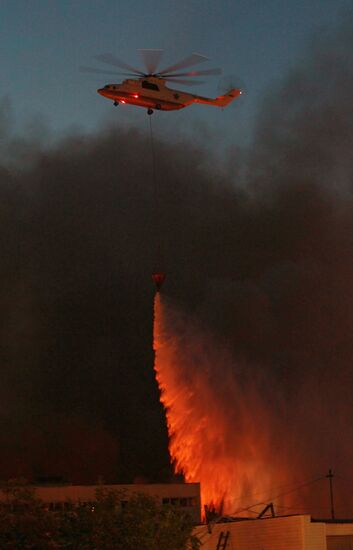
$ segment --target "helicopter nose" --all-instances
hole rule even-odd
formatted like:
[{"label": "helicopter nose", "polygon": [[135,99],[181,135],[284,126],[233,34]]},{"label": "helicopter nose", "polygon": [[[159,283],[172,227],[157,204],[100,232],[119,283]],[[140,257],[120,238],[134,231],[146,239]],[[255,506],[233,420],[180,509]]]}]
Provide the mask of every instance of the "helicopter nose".
[{"label": "helicopter nose", "polygon": [[104,93],[104,88],[101,88],[97,90],[97,93],[101,94],[99,95],[104,95],[103,91]]}]

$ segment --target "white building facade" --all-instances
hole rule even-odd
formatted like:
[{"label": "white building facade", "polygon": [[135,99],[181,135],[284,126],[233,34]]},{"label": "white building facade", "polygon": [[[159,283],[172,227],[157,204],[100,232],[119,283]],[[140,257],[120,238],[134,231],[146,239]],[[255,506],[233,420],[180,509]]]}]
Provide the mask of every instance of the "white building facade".
[{"label": "white building facade", "polygon": [[249,520],[245,520],[213,524],[210,534],[207,526],[199,526],[194,529],[194,534],[198,535],[202,542],[201,550],[353,550],[353,520],[344,520],[335,522],[322,520],[312,520],[311,515],[294,515],[296,516],[279,517]]}]

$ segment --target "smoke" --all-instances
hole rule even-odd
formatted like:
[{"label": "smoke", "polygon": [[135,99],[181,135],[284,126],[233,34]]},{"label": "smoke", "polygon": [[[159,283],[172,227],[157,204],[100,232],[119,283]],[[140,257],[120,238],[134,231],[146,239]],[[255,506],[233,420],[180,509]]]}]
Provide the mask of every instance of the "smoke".
[{"label": "smoke", "polygon": [[[170,477],[167,431],[153,371],[152,330],[153,287],[149,277],[157,264],[167,272],[165,318],[166,330],[173,329],[180,353],[194,340],[200,358],[195,365],[187,354],[177,376],[188,388],[197,383],[207,398],[207,423],[220,429],[221,443],[238,470],[247,464],[248,479],[237,477],[236,497],[250,503],[255,491],[319,477],[331,466],[343,479],[337,478],[337,505],[342,515],[351,505],[342,481],[350,476],[352,409],[353,256],[352,177],[352,32],[342,27],[338,33],[325,36],[325,45],[314,45],[298,68],[278,90],[272,90],[260,110],[253,146],[245,155],[231,157],[222,171],[203,149],[190,143],[156,140],[158,200],[155,196],[148,135],[114,125],[91,135],[74,134],[58,142],[46,137],[48,130],[40,124],[19,137],[12,128],[8,105],[3,104],[0,135],[4,142],[0,180],[1,208],[1,278],[0,299],[3,315],[0,335],[2,366],[1,403],[2,447],[7,449],[6,465],[1,466],[0,476],[57,474],[74,479],[78,474],[71,441],[75,439],[76,456],[87,457],[84,480],[93,481],[92,455],[100,470],[95,472],[109,480],[131,481],[138,475],[154,481]],[[313,492],[305,496],[306,504],[323,506],[327,488],[318,502]],[[93,453],[92,441],[101,441]]]},{"label": "smoke", "polygon": [[336,503],[340,513],[349,515],[349,462],[352,455],[352,331],[353,327],[352,194],[352,108],[350,94],[352,87],[351,55],[347,53],[352,44],[352,35],[345,32],[325,50],[317,47],[310,59],[294,73],[277,93],[267,98],[260,117],[253,151],[246,175],[247,194],[235,189],[232,198],[216,194],[210,215],[201,221],[193,211],[192,251],[187,257],[190,285],[195,293],[193,262],[203,266],[205,276],[193,310],[185,302],[182,308],[167,300],[156,304],[156,371],[166,411],[170,436],[170,451],[177,471],[183,472],[188,481],[201,480],[204,502],[222,507],[229,513],[253,503],[274,500],[280,511],[310,511],[322,516],[330,511],[325,474],[332,464],[344,476],[337,480]]}]

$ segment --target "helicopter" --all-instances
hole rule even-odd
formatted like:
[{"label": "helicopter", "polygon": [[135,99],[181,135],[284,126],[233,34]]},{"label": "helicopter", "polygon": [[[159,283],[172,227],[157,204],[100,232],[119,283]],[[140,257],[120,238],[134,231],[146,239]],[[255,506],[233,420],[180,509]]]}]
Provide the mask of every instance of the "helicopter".
[{"label": "helicopter", "polygon": [[215,98],[208,98],[168,87],[166,83],[171,82],[184,85],[192,85],[205,83],[199,80],[186,80],[190,77],[217,75],[222,74],[220,69],[195,70],[179,72],[181,70],[209,60],[205,56],[195,53],[160,71],[156,71],[164,50],[139,50],[146,69],[144,72],[124,62],[114,55],[109,53],[97,55],[95,59],[106,64],[128,71],[124,73],[85,66],[80,67],[81,72],[100,74],[118,75],[132,77],[124,80],[120,83],[108,84],[97,90],[99,94],[108,99],[112,100],[114,105],[129,104],[146,108],[148,116],[153,114],[154,110],[172,111],[184,108],[194,103],[198,103],[216,106],[223,108],[243,93],[240,88],[231,88],[226,93]]}]

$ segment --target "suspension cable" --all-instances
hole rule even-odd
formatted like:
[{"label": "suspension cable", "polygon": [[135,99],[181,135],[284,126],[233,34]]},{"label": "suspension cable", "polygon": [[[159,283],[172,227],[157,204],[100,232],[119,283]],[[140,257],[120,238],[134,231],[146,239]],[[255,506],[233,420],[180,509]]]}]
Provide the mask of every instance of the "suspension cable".
[{"label": "suspension cable", "polygon": [[157,292],[159,291],[165,279],[165,273],[162,271],[163,267],[161,237],[161,225],[160,216],[161,218],[160,205],[159,192],[156,168],[156,157],[151,116],[149,116],[149,124],[151,148],[152,157],[153,201],[152,214],[154,230],[152,232],[153,236],[155,253],[154,264],[154,270],[152,277],[155,283]]},{"label": "suspension cable", "polygon": [[155,201],[157,200],[157,196],[156,198],[157,192],[156,171],[156,166],[155,151],[153,135],[152,124],[152,116],[149,116],[150,139],[151,144],[152,160],[152,170],[153,182],[153,186],[155,197]]}]

